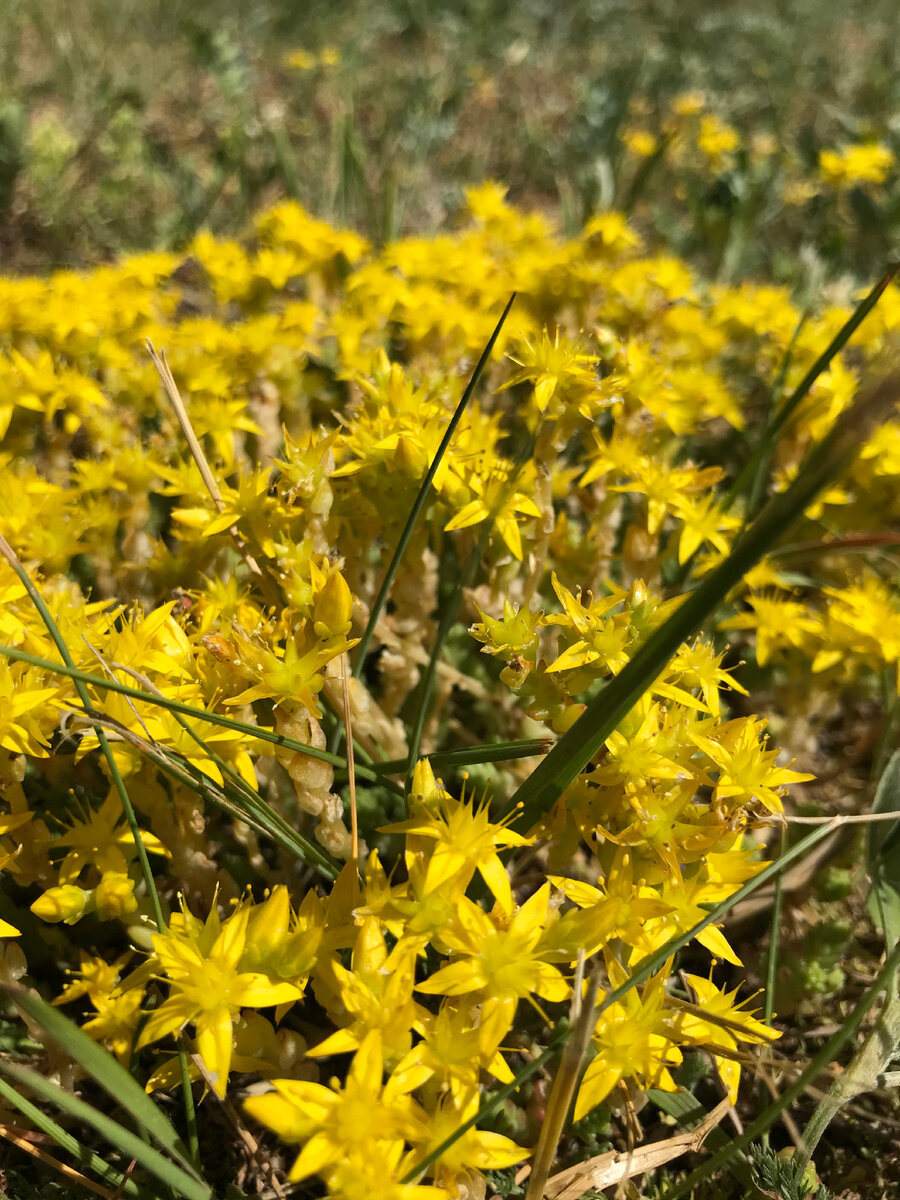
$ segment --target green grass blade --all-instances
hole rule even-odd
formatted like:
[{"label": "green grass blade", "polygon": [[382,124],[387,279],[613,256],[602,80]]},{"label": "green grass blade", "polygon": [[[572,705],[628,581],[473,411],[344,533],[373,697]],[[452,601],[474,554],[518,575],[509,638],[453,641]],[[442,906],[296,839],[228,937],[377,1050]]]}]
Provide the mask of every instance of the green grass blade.
[{"label": "green grass blade", "polygon": [[897,396],[900,377],[893,374],[862,394],[807,457],[796,479],[785,492],[774,497],[737,541],[730,555],[694,589],[670,619],[650,637],[623,670],[591,701],[582,715],[559,741],[512,797],[510,804],[521,808],[515,823],[521,828],[532,828],[585,767],[682,644],[694,634],[751,567],[755,565],[817,495],[850,460],[863,441],[866,428],[890,411]]},{"label": "green grass blade", "polygon": [[[454,750],[436,752],[428,756],[433,768],[455,767],[516,760],[545,754],[553,744],[553,740],[548,738],[516,741],[504,743],[492,743],[476,745]],[[373,765],[373,771],[377,774],[400,774],[405,773],[409,761],[405,758],[385,761]]]},{"label": "green grass blade", "polygon": [[31,1069],[0,1059],[0,1071],[71,1117],[92,1127],[125,1156],[135,1159],[147,1171],[186,1200],[213,1200],[213,1194],[209,1186],[178,1166],[135,1134],[76,1096],[53,1084]]},{"label": "green grass blade", "polygon": [[[344,757],[314,748],[266,728],[253,725],[207,710],[198,708],[113,680],[86,672],[72,666],[57,663],[10,646],[0,644],[0,654],[12,661],[22,662],[100,689],[152,704],[172,712],[195,718],[273,744],[313,757],[339,768],[347,768],[347,762]],[[356,768],[357,776],[374,780],[376,773],[357,763]],[[94,711],[89,701],[86,710]]]},{"label": "green grass blade", "polygon": [[428,499],[434,478],[459,423],[479,382],[516,297],[513,292],[478,361],[441,441],[411,509],[371,610],[368,622],[355,652],[352,672],[354,677],[359,678],[376,624],[386,603],[389,591],[420,515]]},{"label": "green grass blade", "polygon": [[170,777],[195,791],[206,800],[274,841],[332,881],[337,877],[340,867],[328,854],[295,830],[290,823],[248,786],[238,792],[226,783],[221,786],[213,779],[193,764],[185,762],[163,749],[121,728],[121,735],[134,745]]},{"label": "green grass blade", "polygon": [[[890,949],[900,942],[900,820],[873,822],[868,826],[866,844],[866,866],[870,882],[868,905],[870,913],[883,932],[886,946]],[[873,803],[873,812],[891,812],[900,809],[900,749],[890,758],[880,778]]]},{"label": "green grass blade", "polygon": [[[136,850],[141,870],[151,902],[158,929],[162,931],[165,927],[160,900],[135,811],[103,729],[98,729],[97,734],[99,746],[106,760],[110,775],[120,799]],[[74,668],[74,662],[59,628],[38,590],[4,537],[0,536],[0,552],[12,568],[28,593],[53,640],[65,664]],[[74,685],[85,708],[90,708],[90,700],[85,685],[76,680]]]},{"label": "green grass blade", "polygon": [[82,1171],[91,1171],[102,1183],[115,1190],[124,1197],[137,1199],[144,1194],[136,1183],[111,1166],[101,1157],[83,1146],[76,1138],[4,1080],[0,1078],[0,1097],[23,1114],[36,1129],[40,1130],[74,1158]]},{"label": "green grass blade", "polygon": [[769,1107],[737,1136],[691,1173],[667,1195],[667,1200],[678,1200],[695,1194],[695,1189],[721,1167],[726,1166],[734,1155],[771,1127],[777,1118],[813,1083],[829,1063],[833,1062],[850,1038],[856,1033],[884,986],[900,965],[900,942],[893,949],[878,975],[839,1029],[809,1062],[802,1072]]},{"label": "green grass blade", "polygon": [[752,484],[765,460],[773,447],[780,431],[809,392],[816,380],[827,368],[875,306],[900,269],[899,263],[891,266],[861,302],[809,370],[766,427],[754,450],[727,494],[725,504],[727,509]]},{"label": "green grass blade", "polygon": [[196,1180],[200,1180],[200,1175],[192,1164],[178,1134],[165,1115],[137,1082],[106,1049],[93,1040],[60,1011],[29,991],[12,985],[0,985],[20,1008],[44,1029],[112,1098],[120,1107],[126,1111]]}]

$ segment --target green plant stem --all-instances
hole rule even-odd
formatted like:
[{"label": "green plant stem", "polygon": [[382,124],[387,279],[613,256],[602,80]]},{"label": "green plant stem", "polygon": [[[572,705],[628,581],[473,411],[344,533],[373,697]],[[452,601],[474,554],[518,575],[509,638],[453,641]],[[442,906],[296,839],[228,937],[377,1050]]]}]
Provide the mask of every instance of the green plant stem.
[{"label": "green plant stem", "polygon": [[430,494],[434,478],[489,359],[516,297],[513,292],[482,353],[449,423],[414,501],[371,610],[368,621],[355,652],[352,673],[354,678],[360,677],[368,650],[377,622],[386,603],[389,591],[417,523]]},{"label": "green plant stem", "polygon": [[[827,1093],[820,1100],[803,1133],[803,1146],[797,1149],[803,1167],[810,1161],[821,1138],[830,1123],[843,1106],[861,1094],[879,1086],[879,1078],[896,1054],[900,1039],[900,998],[896,993],[891,995],[861,1047],[851,1062],[833,1082]],[[883,974],[884,982],[889,986],[894,985],[894,980]]]},{"label": "green plant stem", "polygon": [[[433,768],[475,765],[513,760],[541,755],[547,752],[553,743],[552,739],[530,739],[505,743],[482,744],[449,751],[439,751],[429,755],[429,760]],[[376,775],[405,773],[408,765],[408,758],[383,761],[372,765],[372,770]]]}]

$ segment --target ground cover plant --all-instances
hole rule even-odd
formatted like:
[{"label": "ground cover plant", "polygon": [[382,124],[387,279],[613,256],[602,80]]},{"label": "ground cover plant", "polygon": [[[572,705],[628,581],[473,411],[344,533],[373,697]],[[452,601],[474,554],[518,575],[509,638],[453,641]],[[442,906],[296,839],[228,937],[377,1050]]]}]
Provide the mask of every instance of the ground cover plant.
[{"label": "ground cover plant", "polygon": [[[214,1102],[294,1147],[266,1154],[294,1182],[320,1178],[330,1194],[478,1195],[488,1172],[509,1172],[536,1151],[533,1194],[575,1148],[556,1145],[573,1092],[575,1127],[620,1110],[634,1144],[647,1094],[665,1107],[685,1060],[709,1052],[732,1105],[749,1053],[778,1036],[740,991],[740,959],[717,920],[765,871],[764,830],[780,819],[786,786],[809,779],[768,742],[767,716],[810,746],[840,703],[868,702],[883,725],[896,688],[898,595],[876,559],[860,566],[860,543],[890,544],[898,465],[891,335],[900,320],[900,293],[887,275],[857,309],[829,308],[803,319],[782,289],[707,284],[676,258],[648,253],[620,214],[604,213],[568,240],[544,217],[510,207],[499,184],[471,190],[458,232],[375,247],[287,202],[259,215],[251,238],[227,242],[202,234],[182,254],[148,253],[90,272],[2,282],[5,346],[2,719],[7,983],[57,980],[52,1001],[111,1053],[100,1069],[71,1025],[15,988],[32,1040],[46,1029],[108,1086],[116,1061],[149,1090],[185,1104],[173,1161],[131,1136],[121,1162],[89,1162],[110,1194],[153,1194],[146,1171],[182,1195],[206,1195],[202,1131]],[[8,1059],[3,1076],[59,1105],[81,1072],[49,1048],[56,1087]],[[587,1067],[568,1057],[546,1094],[568,1028],[581,1032]],[[250,1156],[232,1175],[250,1190],[265,1174]],[[689,972],[673,979],[674,951],[690,942]],[[786,866],[827,826],[777,860]],[[35,1107],[6,1082],[7,1102]]]},{"label": "ground cover plant", "polygon": [[[655,22],[636,4],[592,40],[599,12],[585,2],[548,25],[539,5],[494,5],[311,5],[302,37],[275,3],[205,14],[99,5],[76,30],[21,3],[1,12],[0,208],[9,272],[0,278],[0,983],[6,996],[0,1062],[0,1194],[45,1198],[66,1190],[106,1196],[442,1196],[877,1197],[895,1188],[898,913],[898,428],[900,295],[890,257],[897,205],[890,11],[795,14],[803,44],[789,49],[781,10],[698,19],[695,45],[673,52],[684,10]],[[736,53],[728,66],[711,53],[726,30]],[[136,69],[134,29],[155,30]]]}]

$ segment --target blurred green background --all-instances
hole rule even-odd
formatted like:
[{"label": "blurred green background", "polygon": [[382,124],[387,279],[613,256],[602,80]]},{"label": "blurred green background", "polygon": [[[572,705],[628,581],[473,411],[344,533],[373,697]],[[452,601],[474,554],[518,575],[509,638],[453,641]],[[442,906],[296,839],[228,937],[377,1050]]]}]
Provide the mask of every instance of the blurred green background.
[{"label": "blurred green background", "polygon": [[[895,0],[774,0],[710,5],[699,0],[566,0],[209,0],[4,0],[0,8],[0,245],[5,273],[95,263],[120,253],[153,247],[181,247],[201,227],[221,234],[242,233],[252,212],[287,194],[320,216],[356,227],[376,241],[435,229],[453,220],[466,186],[490,178],[508,185],[512,202],[557,213],[563,230],[574,231],[594,212],[622,208],[649,239],[725,280],[752,274],[790,283],[822,277],[873,278],[896,250],[900,199],[894,170],[885,181],[823,185],[819,163],[821,151],[871,142],[900,153],[900,4]],[[673,120],[673,105],[699,110]]]}]

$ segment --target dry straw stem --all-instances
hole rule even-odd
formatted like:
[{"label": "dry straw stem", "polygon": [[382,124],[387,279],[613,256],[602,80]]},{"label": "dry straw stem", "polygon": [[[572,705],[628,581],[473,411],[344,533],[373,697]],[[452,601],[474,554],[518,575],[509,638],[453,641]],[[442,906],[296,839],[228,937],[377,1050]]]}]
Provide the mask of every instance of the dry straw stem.
[{"label": "dry straw stem", "polygon": [[[148,338],[146,344],[149,355],[159,375],[205,485],[218,511],[223,511],[225,504],[204,452],[194,431],[184,404],[164,354],[160,355]],[[237,526],[232,524],[228,531],[250,573],[256,577],[269,602],[278,604],[279,600],[270,580],[263,572],[250,551]]]},{"label": "dry straw stem", "polygon": [[703,1121],[692,1130],[624,1153],[613,1151],[596,1156],[555,1175],[549,1179],[542,1194],[550,1200],[577,1200],[590,1190],[602,1190],[639,1175],[652,1171],[681,1156],[699,1150],[710,1131],[718,1125],[732,1106],[726,1098],[715,1107]]},{"label": "dry straw stem", "polygon": [[581,1072],[583,1061],[599,1015],[595,1007],[600,983],[600,966],[595,967],[583,993],[584,969],[584,951],[580,950],[578,959],[570,1015],[573,1031],[564,1049],[548,1100],[545,1117],[535,1152],[525,1200],[538,1200],[542,1197]]},{"label": "dry straw stem", "polygon": [[117,1200],[122,1195],[120,1190],[114,1192],[94,1182],[68,1165],[61,1162],[34,1144],[35,1133],[31,1130],[24,1130],[11,1125],[0,1123],[0,1136],[57,1172],[63,1177],[107,1200]]}]

